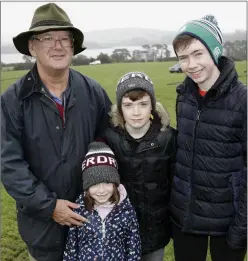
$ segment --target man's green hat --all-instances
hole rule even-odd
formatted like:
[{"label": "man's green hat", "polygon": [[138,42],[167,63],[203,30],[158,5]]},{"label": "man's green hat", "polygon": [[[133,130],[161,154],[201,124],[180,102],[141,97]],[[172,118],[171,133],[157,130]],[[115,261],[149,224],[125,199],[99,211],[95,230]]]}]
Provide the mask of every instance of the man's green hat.
[{"label": "man's green hat", "polygon": [[[223,39],[222,34],[218,26],[218,25],[217,21],[213,15],[207,15],[202,18],[203,19],[189,21],[182,27],[181,28],[175,39],[181,35],[186,35],[184,34],[190,35],[195,38],[202,42],[205,45],[213,59],[216,65],[218,65],[219,58],[222,56],[223,50]],[[176,54],[176,50],[174,50],[175,52]]]},{"label": "man's green hat", "polygon": [[36,8],[29,30],[19,34],[15,37],[13,39],[14,44],[17,50],[22,54],[31,56],[28,47],[28,42],[31,36],[38,33],[43,33],[48,31],[61,30],[67,30],[72,32],[74,41],[74,55],[75,55],[85,50],[87,48],[83,44],[84,36],[82,32],[78,28],[74,27],[65,11],[57,5],[53,3],[49,3]]}]

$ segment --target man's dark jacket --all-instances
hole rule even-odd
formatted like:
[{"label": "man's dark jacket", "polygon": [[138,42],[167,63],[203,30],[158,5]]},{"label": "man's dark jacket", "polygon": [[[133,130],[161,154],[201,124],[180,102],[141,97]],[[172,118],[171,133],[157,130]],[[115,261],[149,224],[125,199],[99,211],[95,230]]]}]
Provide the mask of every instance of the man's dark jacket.
[{"label": "man's dark jacket", "polygon": [[56,105],[45,90],[40,79],[35,65],[30,72],[8,88],[1,96],[1,164],[2,183],[7,191],[16,201],[18,226],[21,237],[25,241],[32,256],[39,261],[61,261],[63,254],[68,227],[57,224],[52,218],[57,199],[64,199],[74,202],[82,190],[81,183],[81,164],[88,148],[88,144],[96,139],[103,132],[109,121],[108,113],[110,109],[111,103],[107,95],[98,83],[74,70],[70,69],[70,74],[64,116],[64,125],[62,122]]},{"label": "man's dark jacket", "polygon": [[177,142],[178,146],[175,174],[172,185],[171,203],[172,221],[184,232],[203,235],[221,236],[226,235],[227,241],[232,248],[246,248],[247,208],[246,188],[247,176],[247,151],[247,88],[239,81],[234,62],[223,56],[220,61],[220,76],[214,85],[203,98],[200,97],[198,88],[191,79],[187,78],[177,89],[178,94],[176,107],[178,136]]}]

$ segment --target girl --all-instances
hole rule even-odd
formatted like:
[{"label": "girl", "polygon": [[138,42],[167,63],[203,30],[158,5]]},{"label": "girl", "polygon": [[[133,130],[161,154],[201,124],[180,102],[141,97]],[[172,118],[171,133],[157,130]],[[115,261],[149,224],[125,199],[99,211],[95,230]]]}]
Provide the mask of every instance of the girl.
[{"label": "girl", "polygon": [[124,186],[120,184],[119,175],[117,169],[117,164],[113,153],[107,145],[101,142],[94,142],[89,145],[89,150],[82,165],[83,172],[82,177],[84,193],[80,195],[76,202],[80,207],[74,211],[84,217],[88,220],[80,226],[71,227],[69,230],[63,261],[69,261],[136,261],[140,260],[140,241],[139,230],[135,212],[129,201]]},{"label": "girl", "polygon": [[112,126],[106,131],[105,138],[108,144],[115,154],[118,164],[121,182],[125,187],[130,198],[131,203],[135,208],[139,224],[142,247],[142,261],[163,261],[164,253],[164,248],[170,240],[171,234],[171,228],[168,209],[170,196],[170,191],[176,147],[175,138],[175,130],[169,126],[169,116],[166,110],[160,103],[156,102],[154,87],[150,78],[145,74],[141,72],[130,72],[122,77],[117,85],[116,96],[117,104],[112,106],[111,117]]}]

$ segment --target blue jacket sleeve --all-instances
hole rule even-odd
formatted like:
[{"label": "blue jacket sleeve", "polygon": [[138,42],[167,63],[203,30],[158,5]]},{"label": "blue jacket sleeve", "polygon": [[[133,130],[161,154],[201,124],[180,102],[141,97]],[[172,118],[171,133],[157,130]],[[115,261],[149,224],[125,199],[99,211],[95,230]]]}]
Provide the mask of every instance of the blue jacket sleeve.
[{"label": "blue jacket sleeve", "polygon": [[95,139],[103,138],[102,137],[104,132],[107,128],[109,126],[110,118],[109,111],[110,113],[112,103],[111,102],[105,90],[99,85],[98,94],[99,92],[98,99],[98,104],[99,106],[97,123],[95,135]]},{"label": "blue jacket sleeve", "polygon": [[137,219],[136,214],[133,208],[132,208],[130,212],[129,218],[129,222],[127,230],[126,245],[125,243],[126,249],[126,261],[136,261],[141,260],[141,241],[139,232],[139,228]]},{"label": "blue jacket sleeve", "polygon": [[47,187],[33,175],[29,168],[28,162],[25,159],[23,145],[22,133],[24,129],[24,127],[21,110],[18,106],[19,103],[14,96],[14,92],[13,89],[6,94],[1,96],[1,176],[2,174],[1,180],[6,190],[15,200],[17,204],[17,208],[31,216],[38,216],[43,219],[47,220],[51,218],[56,205],[56,201],[57,197],[56,194],[49,191]]}]

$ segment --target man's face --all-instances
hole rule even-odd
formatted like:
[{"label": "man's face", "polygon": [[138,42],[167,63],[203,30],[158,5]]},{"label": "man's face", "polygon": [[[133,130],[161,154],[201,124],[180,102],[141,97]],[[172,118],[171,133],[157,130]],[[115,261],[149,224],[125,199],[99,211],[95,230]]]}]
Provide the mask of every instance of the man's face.
[{"label": "man's face", "polygon": [[[42,67],[47,70],[62,70],[67,69],[70,65],[72,58],[74,50],[73,49],[73,42],[71,33],[68,31],[50,31],[48,32],[33,36],[33,38],[29,42],[29,50],[32,56],[36,58],[38,64]],[[54,39],[57,40],[58,41],[54,41]]]},{"label": "man's face", "polygon": [[217,68],[208,50],[207,49],[199,40],[196,39],[192,41],[190,45],[185,48],[180,48],[177,50],[177,54],[179,59],[179,63],[181,66],[182,71],[188,76],[197,84],[203,84],[204,82],[208,82],[214,74],[213,73],[216,68]]},{"label": "man's face", "polygon": [[132,129],[140,129],[145,126],[150,119],[152,107],[150,95],[146,95],[141,98],[141,99],[134,101],[133,101],[128,97],[123,97],[122,100],[121,108],[125,122]]}]

